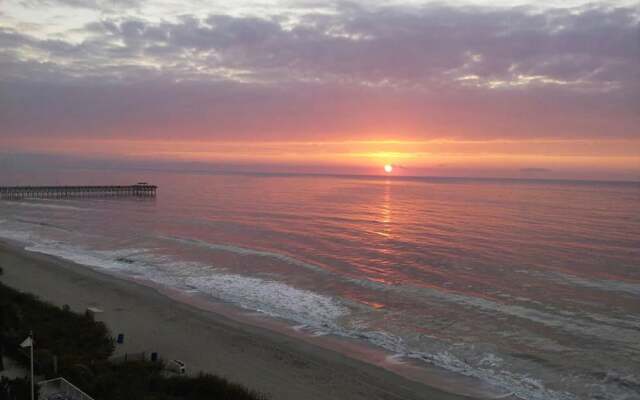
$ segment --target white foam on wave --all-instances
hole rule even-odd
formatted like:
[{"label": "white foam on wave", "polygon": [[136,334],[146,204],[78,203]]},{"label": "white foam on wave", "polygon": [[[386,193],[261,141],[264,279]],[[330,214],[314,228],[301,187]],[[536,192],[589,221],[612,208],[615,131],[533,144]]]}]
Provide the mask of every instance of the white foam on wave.
[{"label": "white foam on wave", "polygon": [[[191,293],[202,293],[243,308],[296,323],[296,329],[304,330],[315,336],[330,334],[363,340],[391,352],[393,361],[398,362],[404,358],[420,360],[453,372],[480,379],[524,399],[531,400],[575,400],[575,396],[567,393],[550,390],[533,377],[510,371],[501,358],[491,353],[475,354],[475,362],[463,360],[461,355],[452,353],[450,344],[444,343],[432,346],[429,352],[412,350],[401,337],[382,331],[368,331],[366,324],[353,329],[345,329],[340,320],[350,314],[349,308],[339,300],[325,295],[293,287],[278,281],[228,273],[200,263],[178,261],[169,256],[155,255],[152,250],[133,248],[104,251],[97,251],[50,241],[40,240],[36,243],[32,242],[26,249],[59,257],[98,269],[139,276],[159,284]],[[428,294],[437,299],[450,301],[487,310],[504,312],[498,303],[452,294],[429,289]],[[268,252],[233,247],[232,251],[261,256]],[[377,289],[390,290],[407,290],[402,288],[372,283]],[[506,309],[510,312],[529,315],[529,311]],[[233,246],[224,246],[225,250]]]},{"label": "white foam on wave", "polygon": [[[417,359],[453,372],[480,379],[523,399],[534,400],[575,400],[575,396],[569,393],[548,389],[538,380],[531,376],[513,371],[500,357],[492,353],[473,354],[477,350],[472,350],[464,356],[453,352],[449,344],[443,343],[441,348],[435,347],[428,352],[413,350],[398,336],[382,331],[368,331],[367,325],[352,329],[346,329],[339,324],[340,318],[349,314],[349,309],[331,297],[296,288],[277,281],[231,274],[194,263],[184,264],[175,267],[170,275],[153,273],[149,275],[154,282],[174,287],[184,287],[191,291],[197,291],[250,310],[256,310],[264,314],[288,320],[298,324],[298,329],[302,329],[313,336],[331,334],[364,340],[393,353],[398,358]],[[593,321],[577,320],[575,316],[556,314],[512,304],[504,304],[494,301],[436,289],[403,285],[384,285],[379,283],[346,278],[348,280],[377,290],[409,292],[421,297],[452,303],[493,313],[498,313],[526,319],[559,329],[566,330],[579,334],[586,334],[609,339],[614,335],[618,341],[628,344],[634,343],[640,334],[634,330],[602,324]],[[287,263],[315,271],[332,274],[319,267],[282,254],[240,247],[172,237],[163,237],[175,242],[244,255],[274,258]],[[175,260],[147,259],[152,263],[175,263]],[[337,275],[336,279],[346,279]],[[472,362],[466,358],[474,358]]]},{"label": "white foam on wave", "polygon": [[225,251],[241,255],[248,255],[271,258],[279,260],[291,265],[295,265],[307,269],[317,272],[326,273],[328,272],[319,266],[305,262],[284,254],[261,250],[252,249],[225,244],[210,243],[205,241],[168,236],[158,236],[159,238],[189,245],[207,248],[213,250]]},{"label": "white foam on wave", "polygon": [[243,308],[271,316],[327,330],[337,329],[337,320],[350,312],[333,298],[306,290],[296,288],[277,281],[220,272],[204,264],[179,262],[167,256],[157,256],[147,249],[139,249],[133,248],[104,251],[91,250],[51,241],[43,241],[24,247],[29,251],[51,255],[101,270],[116,272],[121,274],[140,276],[150,281],[191,293],[202,293]]},{"label": "white foam on wave", "polygon": [[[563,313],[561,309],[556,314],[515,304],[506,304],[484,298],[470,296],[458,293],[438,290],[434,288],[408,285],[386,285],[375,282],[351,279],[354,283],[381,291],[392,291],[424,297],[485,311],[493,314],[498,313],[524,319],[580,336],[588,335],[607,341],[614,341],[624,345],[637,346],[640,341],[640,322],[634,321],[623,321],[619,324],[614,325],[599,323],[598,320],[601,316],[590,314],[581,317],[573,314]],[[612,322],[611,317],[607,321]]]},{"label": "white foam on wave", "polygon": [[412,350],[401,337],[385,332],[379,331],[350,332],[346,331],[337,333],[345,336],[365,340],[392,353],[392,360],[398,362],[403,359],[410,359],[422,361],[443,369],[466,376],[475,378],[490,384],[504,392],[525,400],[577,400],[576,396],[570,393],[548,389],[539,381],[528,375],[510,371],[501,358],[492,353],[478,353],[473,349],[469,349],[469,358],[475,359],[474,363],[459,355],[453,354],[450,343],[439,343],[434,337],[431,345],[433,350],[429,352]]},{"label": "white foam on wave", "polygon": [[119,259],[146,251],[143,249],[125,249],[109,251],[91,251],[75,246],[69,246],[53,241],[42,241],[42,242],[25,247],[26,250],[30,251],[54,256],[83,265],[105,270],[115,271],[135,274],[136,271],[132,267],[130,263],[117,260]]},{"label": "white foam on wave", "polygon": [[554,273],[560,280],[574,285],[605,291],[614,291],[627,293],[633,295],[640,296],[640,284],[636,283],[632,283],[613,280],[604,280],[588,279],[572,275],[558,273]]},{"label": "white foam on wave", "polygon": [[65,210],[80,211],[94,211],[94,210],[86,208],[77,207],[68,205],[63,205],[47,203],[31,202],[12,202],[11,205],[22,207],[44,208],[51,209]]},{"label": "white foam on wave", "polygon": [[[525,319],[548,326],[581,335],[586,334],[605,340],[613,339],[627,345],[632,345],[640,343],[640,322],[628,320],[624,321],[594,314],[584,315],[588,318],[579,319],[576,315],[570,315],[559,310],[556,314],[514,304],[505,304],[482,298],[470,296],[423,287],[385,285],[375,282],[352,279],[337,276],[338,279],[342,279],[378,290],[407,292],[412,291],[421,296],[426,295],[430,298],[442,301],[451,302],[467,307],[472,307],[495,313],[499,313]],[[212,249],[232,252],[237,254],[250,255],[275,258],[287,263],[300,266],[315,271],[331,274],[318,266],[304,262],[283,254],[228,245],[218,244],[197,240],[172,237],[163,237],[171,240]]]},{"label": "white foam on wave", "polygon": [[[432,345],[439,340],[432,337],[433,342],[428,352],[416,351],[399,339],[377,334],[368,333],[358,335],[378,346],[405,357],[421,360],[457,373],[478,378],[514,393],[518,398],[532,400],[576,400],[576,395],[566,392],[549,389],[539,380],[529,375],[533,370],[529,368],[521,368],[515,372],[511,361],[506,362],[496,355],[489,352],[483,352],[479,349],[463,351],[444,343],[441,349]],[[640,342],[639,320],[630,320],[623,323],[611,324],[620,320],[609,318],[601,322],[598,315],[578,315],[560,312],[556,314],[512,304],[504,304],[490,300],[431,288],[406,285],[388,285],[365,280],[351,279],[355,283],[373,289],[383,291],[396,291],[400,293],[413,295],[413,298],[425,297],[445,303],[450,303],[494,314],[502,314],[525,319],[579,336],[589,336],[637,349]],[[622,385],[614,386],[607,384],[607,391],[625,396],[630,392],[637,394],[636,390],[626,388]],[[613,398],[605,396],[601,398]]]},{"label": "white foam on wave", "polygon": [[[0,238],[2,238],[17,242],[23,245],[30,243],[32,239],[32,233],[15,229],[9,228],[0,229]],[[3,223],[5,226],[7,221],[5,220]]]},{"label": "white foam on wave", "polygon": [[[468,376],[476,377],[486,382],[490,382],[500,387],[509,392],[509,394],[521,399],[532,400],[576,400],[577,396],[567,392],[549,389],[543,383],[529,375],[511,371],[507,368],[492,368],[488,366],[476,365],[472,366],[448,352],[444,351],[436,354],[428,354],[416,352],[407,354],[408,358],[417,359],[430,362],[436,365],[446,366],[448,370]],[[489,357],[495,357],[494,355],[488,354]]]},{"label": "white foam on wave", "polygon": [[548,279],[558,283],[566,285],[577,286],[609,292],[618,292],[627,293],[633,295],[640,295],[640,283],[634,283],[615,280],[588,278],[556,271],[549,272],[547,271],[538,271],[519,269],[516,272],[539,278]]},{"label": "white foam on wave", "polygon": [[349,310],[330,297],[293,287],[279,282],[238,275],[222,273],[214,273],[206,276],[186,277],[184,283],[198,289],[202,292],[245,308],[259,311],[268,315],[314,326],[330,328],[336,326],[336,320],[342,316],[347,315]]},{"label": "white foam on wave", "polygon": [[393,354],[385,357],[385,361],[390,364],[402,365],[406,363],[404,356],[400,354]]},{"label": "white foam on wave", "polygon": [[69,230],[57,225],[48,222],[31,220],[27,219],[19,218],[15,218],[14,221],[15,222],[26,225],[27,226],[34,227],[42,227],[52,229],[59,231],[69,232]]}]

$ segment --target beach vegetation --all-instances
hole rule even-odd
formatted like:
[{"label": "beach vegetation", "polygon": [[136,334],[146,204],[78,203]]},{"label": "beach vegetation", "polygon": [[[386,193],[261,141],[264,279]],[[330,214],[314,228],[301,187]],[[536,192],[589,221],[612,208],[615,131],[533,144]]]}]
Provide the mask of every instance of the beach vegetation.
[{"label": "beach vegetation", "polygon": [[[162,400],[200,400],[221,399],[244,400],[261,400],[267,398],[258,393],[220,377],[208,374],[200,374],[194,377],[175,375],[167,375],[162,362],[140,361],[130,361],[122,363],[104,363],[93,367],[94,377],[88,381],[83,381],[82,384],[86,390],[98,399],[139,399]],[[80,382],[81,377],[74,377],[74,380]]]},{"label": "beach vegetation", "polygon": [[[97,400],[141,399],[150,400],[193,400],[216,399],[241,400],[264,400],[263,395],[214,375],[200,374],[194,377],[171,374],[167,372],[162,361],[138,361],[116,362],[110,359],[115,349],[115,343],[104,322],[96,321],[91,313],[80,314],[72,311],[69,306],[58,307],[42,301],[30,294],[19,292],[0,283],[0,349],[5,349],[6,355],[28,368],[30,355],[19,345],[33,330],[36,374],[47,379],[63,377]],[[15,387],[16,400],[29,398],[22,396],[23,380],[2,383]]]},{"label": "beach vegetation", "polygon": [[[0,377],[0,400],[13,400],[30,399],[31,389],[29,380],[26,378],[21,378],[9,379],[3,376],[4,377]],[[37,388],[34,388],[35,393],[37,396]]]},{"label": "beach vegetation", "polygon": [[38,300],[35,296],[14,290],[4,285],[0,285],[0,338],[18,362],[28,362],[26,351],[16,346],[21,342],[33,331],[35,344],[36,358],[41,369],[46,373],[57,364],[60,372],[79,364],[85,364],[108,359],[114,351],[115,345],[105,324],[94,320],[87,316],[65,311],[58,307]]}]

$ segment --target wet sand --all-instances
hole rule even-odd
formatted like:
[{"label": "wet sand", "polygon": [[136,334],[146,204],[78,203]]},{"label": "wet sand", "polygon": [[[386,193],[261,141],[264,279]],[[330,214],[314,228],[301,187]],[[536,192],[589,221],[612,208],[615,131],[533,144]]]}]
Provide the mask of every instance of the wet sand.
[{"label": "wet sand", "polygon": [[402,377],[387,370],[270,329],[243,323],[218,313],[203,309],[172,299],[152,287],[98,272],[89,268],[46,255],[31,253],[5,242],[0,242],[0,264],[5,272],[0,281],[9,286],[37,295],[41,299],[57,305],[69,304],[74,311],[83,312],[88,307],[96,307],[105,311],[96,318],[105,322],[114,334],[125,333],[125,343],[117,347],[117,353],[158,352],[165,359],[176,358],[186,362],[190,372],[204,371],[219,375],[266,394],[273,399],[406,399],[457,400],[472,398],[454,394]]}]

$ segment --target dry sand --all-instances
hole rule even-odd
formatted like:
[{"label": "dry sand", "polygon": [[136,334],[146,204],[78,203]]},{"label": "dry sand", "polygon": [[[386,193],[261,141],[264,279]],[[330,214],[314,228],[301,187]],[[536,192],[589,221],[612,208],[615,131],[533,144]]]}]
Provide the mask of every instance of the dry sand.
[{"label": "dry sand", "polygon": [[83,312],[87,307],[98,307],[105,311],[98,318],[106,323],[114,334],[121,332],[125,333],[125,344],[118,347],[118,352],[158,351],[165,359],[177,358],[185,361],[192,372],[200,370],[217,374],[266,394],[273,399],[410,399],[461,400],[470,398],[449,393],[402,377],[382,368],[348,357],[340,353],[267,329],[242,323],[219,314],[173,300],[151,287],[98,272],[89,268],[48,256],[27,252],[9,244],[0,242],[0,264],[5,272],[0,281],[22,291],[33,293],[43,300],[59,305],[68,304],[75,311]]}]

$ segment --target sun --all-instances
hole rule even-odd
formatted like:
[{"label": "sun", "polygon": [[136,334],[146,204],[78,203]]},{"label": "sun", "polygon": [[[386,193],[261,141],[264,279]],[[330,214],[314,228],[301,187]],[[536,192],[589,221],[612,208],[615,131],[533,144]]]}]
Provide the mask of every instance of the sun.
[{"label": "sun", "polygon": [[386,164],[384,167],[384,171],[387,173],[391,173],[393,170],[393,165],[390,164]]}]

